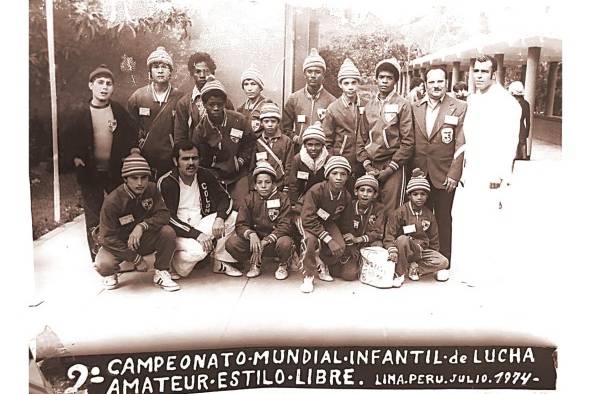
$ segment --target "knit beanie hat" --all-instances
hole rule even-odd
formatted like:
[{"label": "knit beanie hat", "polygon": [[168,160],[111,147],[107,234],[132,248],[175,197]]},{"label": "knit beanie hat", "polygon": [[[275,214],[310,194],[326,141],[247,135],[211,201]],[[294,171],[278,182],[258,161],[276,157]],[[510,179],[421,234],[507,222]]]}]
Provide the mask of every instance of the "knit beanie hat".
[{"label": "knit beanie hat", "polygon": [[382,61],[378,62],[375,69],[375,75],[376,79],[377,79],[379,71],[384,70],[388,70],[394,72],[396,80],[398,81],[399,79],[400,72],[401,68],[396,58],[392,57],[392,58],[382,60]]},{"label": "knit beanie hat", "polygon": [[351,172],[351,167],[348,161],[345,157],[341,156],[331,156],[326,162],[325,166],[325,170],[324,172],[325,178],[327,178],[331,171],[337,168],[342,168],[348,171],[349,175]]},{"label": "knit beanie hat", "polygon": [[340,68],[338,74],[337,78],[337,82],[340,83],[342,79],[349,78],[354,78],[358,80],[361,80],[361,75],[358,69],[354,64],[350,58],[346,58]]},{"label": "knit beanie hat", "polygon": [[376,192],[376,193],[379,192],[379,185],[378,181],[374,176],[366,174],[362,176],[357,179],[354,186],[354,190],[357,190],[359,187],[364,186],[369,186],[373,188]]},{"label": "knit beanie hat", "polygon": [[254,64],[253,64],[243,72],[241,76],[241,86],[243,85],[245,80],[249,79],[254,81],[260,86],[261,90],[264,88],[264,82],[263,84],[262,74]]},{"label": "knit beanie hat", "polygon": [[160,62],[166,64],[170,66],[171,70],[173,69],[173,62],[172,58],[166,51],[164,47],[160,46],[148,56],[147,61],[147,65],[149,69],[152,63]]},{"label": "knit beanie hat", "polygon": [[275,170],[269,162],[264,160],[259,160],[256,164],[255,168],[253,172],[253,179],[256,179],[257,175],[260,174],[269,174],[272,178],[274,182],[277,177],[277,174]]},{"label": "knit beanie hat", "polygon": [[114,77],[112,72],[105,64],[101,64],[94,70],[89,74],[89,82],[91,82],[95,79],[101,76],[107,76],[111,78],[114,82]]},{"label": "knit beanie hat", "polygon": [[324,60],[319,54],[317,49],[313,47],[310,51],[310,53],[305,59],[303,63],[303,71],[310,67],[319,67],[326,71],[326,64]]},{"label": "knit beanie hat", "polygon": [[408,183],[406,192],[409,194],[416,190],[423,190],[430,193],[430,186],[428,181],[423,171],[419,168],[415,168],[412,172],[411,180]]},{"label": "knit beanie hat", "polygon": [[123,178],[134,175],[151,175],[150,167],[147,162],[145,158],[135,151],[132,150],[131,154],[123,160],[122,173]]},{"label": "knit beanie hat", "polygon": [[206,78],[206,82],[201,89],[201,93],[202,101],[205,103],[211,94],[216,91],[223,93],[224,96],[227,97],[227,93],[223,84],[212,75],[210,75]]},{"label": "knit beanie hat", "polygon": [[311,125],[303,132],[302,137],[302,143],[305,143],[309,139],[314,139],[319,141],[325,144],[326,142],[326,138],[324,133],[320,122],[316,121],[315,123]]},{"label": "knit beanie hat", "polygon": [[513,95],[518,95],[523,96],[524,94],[524,87],[522,82],[520,81],[512,81],[508,88],[509,92]]},{"label": "knit beanie hat", "polygon": [[266,102],[261,105],[260,109],[260,113],[259,117],[261,120],[265,118],[272,118],[270,117],[276,118],[280,120],[281,118],[281,111],[280,109],[275,103],[271,102]]}]

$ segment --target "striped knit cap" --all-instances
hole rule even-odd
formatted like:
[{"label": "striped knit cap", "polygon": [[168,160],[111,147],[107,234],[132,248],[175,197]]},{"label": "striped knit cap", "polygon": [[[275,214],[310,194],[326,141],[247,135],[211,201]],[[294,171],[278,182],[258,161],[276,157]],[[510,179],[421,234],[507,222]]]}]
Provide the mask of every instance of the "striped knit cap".
[{"label": "striped knit cap", "polygon": [[326,138],[320,122],[316,121],[315,123],[311,125],[303,132],[302,137],[302,144],[309,139],[314,139],[319,141],[325,144],[326,142]]},{"label": "striped knit cap", "polygon": [[310,51],[310,53],[305,59],[303,63],[303,71],[310,67],[319,67],[326,71],[326,64],[324,60],[319,54],[317,49],[313,47]]},{"label": "striped knit cap", "polygon": [[416,190],[423,190],[430,193],[430,186],[428,181],[423,171],[419,168],[415,168],[412,172],[411,180],[408,183],[406,192],[409,194]]},{"label": "striped knit cap", "polygon": [[122,169],[122,176],[123,178],[134,175],[151,175],[150,168],[146,159],[138,153],[134,152],[124,159]]},{"label": "striped knit cap", "polygon": [[379,192],[379,185],[378,181],[374,176],[366,174],[358,178],[354,186],[354,190],[357,190],[359,187],[364,186],[369,186],[373,188],[376,192]]},{"label": "striped knit cap", "polygon": [[259,118],[261,119],[273,117],[279,119],[280,121],[281,117],[281,111],[280,109],[275,103],[271,102],[266,102],[261,105]]},{"label": "striped knit cap", "polygon": [[243,85],[245,80],[249,79],[254,81],[260,86],[261,90],[264,88],[264,82],[263,84],[262,74],[254,64],[253,64],[243,72],[241,76],[241,86]]},{"label": "striped knit cap", "polygon": [[361,80],[361,75],[358,69],[354,64],[350,58],[346,58],[340,68],[338,73],[337,80],[339,84],[342,79],[349,78],[354,78],[358,80]]},{"label": "striped knit cap", "polygon": [[383,70],[384,69],[392,71],[394,71],[396,80],[399,80],[400,72],[401,68],[396,58],[392,57],[392,58],[382,60],[382,61],[378,62],[375,69],[375,75],[376,79],[377,79],[379,71]]},{"label": "striped knit cap", "polygon": [[351,167],[350,164],[346,158],[342,156],[331,156],[326,162],[325,166],[325,170],[324,174],[327,179],[331,171],[337,168],[342,168],[346,170],[350,175],[351,171]]},{"label": "striped knit cap", "polygon": [[257,175],[260,174],[267,174],[271,175],[271,176],[274,181],[277,177],[277,174],[275,170],[269,162],[264,160],[262,160],[257,162],[255,168],[253,172],[253,179],[256,179]]},{"label": "striped knit cap", "polygon": [[223,84],[212,75],[210,75],[206,78],[206,82],[201,89],[201,93],[202,101],[205,103],[209,97],[214,91],[218,91],[222,93],[227,97],[227,93]]},{"label": "striped knit cap", "polygon": [[172,70],[173,68],[173,62],[172,58],[166,51],[164,47],[157,47],[157,49],[150,54],[147,59],[147,65],[149,69],[152,63],[160,62],[169,65]]}]

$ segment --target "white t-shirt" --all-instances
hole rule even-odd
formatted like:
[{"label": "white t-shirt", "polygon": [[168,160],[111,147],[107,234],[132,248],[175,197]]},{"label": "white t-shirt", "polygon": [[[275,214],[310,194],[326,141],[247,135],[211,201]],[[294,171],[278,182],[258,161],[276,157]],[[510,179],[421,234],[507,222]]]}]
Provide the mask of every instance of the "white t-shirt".
[{"label": "white t-shirt", "polygon": [[177,213],[178,218],[191,226],[196,228],[202,218],[200,200],[200,194],[197,180],[195,176],[191,185],[186,185],[179,177],[180,192]]}]

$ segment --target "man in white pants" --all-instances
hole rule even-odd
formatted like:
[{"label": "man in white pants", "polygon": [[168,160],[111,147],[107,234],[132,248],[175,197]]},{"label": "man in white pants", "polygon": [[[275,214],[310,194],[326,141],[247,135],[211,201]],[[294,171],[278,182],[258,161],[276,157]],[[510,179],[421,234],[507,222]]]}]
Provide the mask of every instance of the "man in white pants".
[{"label": "man in white pants", "polygon": [[237,261],[225,250],[225,241],[234,230],[237,213],[232,210],[233,203],[229,195],[216,178],[212,172],[199,166],[199,154],[196,145],[189,141],[181,141],[173,147],[173,161],[176,167],[171,171],[163,175],[158,181],[157,185],[170,212],[170,223],[177,235],[176,251],[172,262],[172,266],[175,273],[182,277],[188,276],[196,264],[204,259],[209,253],[215,249],[215,255],[213,263],[213,271],[231,276],[242,276],[241,272],[231,265]]}]

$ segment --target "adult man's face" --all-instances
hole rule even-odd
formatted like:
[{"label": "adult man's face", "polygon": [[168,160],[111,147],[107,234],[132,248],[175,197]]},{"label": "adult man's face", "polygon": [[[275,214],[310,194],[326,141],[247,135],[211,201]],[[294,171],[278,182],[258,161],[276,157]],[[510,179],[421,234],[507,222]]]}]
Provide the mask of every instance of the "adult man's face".
[{"label": "adult man's face", "polygon": [[430,70],[427,74],[427,93],[430,98],[434,100],[439,100],[445,95],[446,91],[446,76],[444,71],[440,69]]},{"label": "adult man's face", "polygon": [[106,104],[108,103],[113,93],[114,89],[114,85],[112,79],[108,77],[99,77],[90,82],[89,83],[89,89],[92,91],[93,101]]},{"label": "adult man's face", "polygon": [[178,167],[179,173],[182,177],[192,178],[196,173],[199,162],[198,152],[196,147],[191,148],[193,149],[187,150],[179,149],[179,155],[178,159],[174,158],[175,165]]},{"label": "adult man's face", "polygon": [[161,62],[151,63],[150,70],[150,75],[152,80],[157,83],[168,83],[171,77],[171,69],[169,65]]},{"label": "adult man's face", "polygon": [[377,80],[379,92],[384,95],[388,95],[394,88],[396,81],[394,73],[392,71],[384,70],[380,70],[377,76]]},{"label": "adult man's face", "polygon": [[206,77],[212,74],[212,73],[208,66],[207,66],[206,62],[200,62],[195,64],[192,71],[192,75],[196,85],[200,90],[206,82]]},{"label": "adult man's face", "polygon": [[484,62],[475,61],[473,70],[473,74],[476,90],[483,91],[492,85],[493,81],[492,76],[493,76],[492,65],[492,61],[488,60]]},{"label": "adult man's face", "polygon": [[307,67],[304,72],[306,80],[307,85],[313,88],[320,88],[323,82],[325,75],[325,71],[320,67],[315,66]]},{"label": "adult man's face", "polygon": [[210,96],[207,101],[204,105],[208,116],[210,120],[214,122],[221,123],[223,119],[224,115],[224,109],[226,101],[222,96],[216,96]]}]

